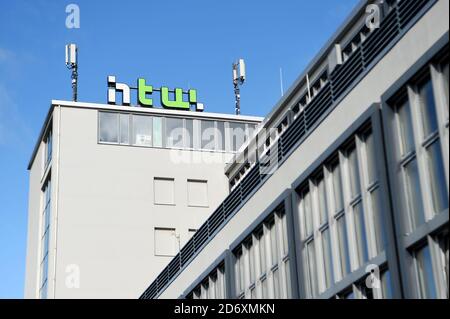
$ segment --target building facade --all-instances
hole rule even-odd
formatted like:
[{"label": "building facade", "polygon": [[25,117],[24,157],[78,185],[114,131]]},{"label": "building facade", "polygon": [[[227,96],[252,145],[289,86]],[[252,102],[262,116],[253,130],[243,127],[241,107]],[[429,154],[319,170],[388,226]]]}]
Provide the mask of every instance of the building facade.
[{"label": "building facade", "polygon": [[53,101],[29,164],[30,178],[28,234],[25,298],[136,298],[190,238],[229,191],[227,178],[224,173],[225,164],[252,133],[260,122],[260,118],[188,111],[179,111],[154,108],[60,101]]},{"label": "building facade", "polygon": [[[448,264],[449,114],[449,2],[445,0],[394,0],[390,1],[362,1],[309,65],[262,123],[255,137],[249,140],[226,168],[230,192],[219,204],[201,227],[142,294],[140,298],[354,298],[371,299],[394,298],[448,298]],[[368,27],[366,8],[374,4],[381,20],[379,27]]]}]

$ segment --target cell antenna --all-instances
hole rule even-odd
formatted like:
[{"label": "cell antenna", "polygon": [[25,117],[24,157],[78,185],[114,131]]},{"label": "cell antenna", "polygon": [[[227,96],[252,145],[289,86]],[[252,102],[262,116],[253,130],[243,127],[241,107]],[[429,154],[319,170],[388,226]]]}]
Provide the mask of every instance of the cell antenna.
[{"label": "cell antenna", "polygon": [[235,97],[235,109],[236,115],[240,115],[240,86],[243,85],[246,79],[245,67],[245,63],[243,59],[239,59],[239,60],[235,62],[232,64],[233,78],[233,82]]},{"label": "cell antenna", "polygon": [[65,46],[65,61],[66,65],[69,70],[72,70],[71,78],[72,88],[72,97],[73,101],[77,102],[77,94],[78,72],[78,66],[77,57],[78,49],[76,45],[77,44],[69,44]]}]

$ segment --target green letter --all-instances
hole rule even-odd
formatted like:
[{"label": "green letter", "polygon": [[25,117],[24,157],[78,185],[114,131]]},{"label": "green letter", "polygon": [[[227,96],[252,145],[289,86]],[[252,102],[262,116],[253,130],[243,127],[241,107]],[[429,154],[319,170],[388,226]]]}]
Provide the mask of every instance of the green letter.
[{"label": "green letter", "polygon": [[166,87],[162,87],[161,90],[161,102],[162,106],[166,108],[185,109],[190,109],[189,102],[187,102],[183,101],[183,93],[182,89],[178,88],[175,89],[175,100],[170,100],[169,97],[169,89]]},{"label": "green letter", "polygon": [[154,88],[150,85],[146,85],[145,79],[139,77],[138,82],[138,103],[142,106],[147,106],[151,107],[153,106],[153,102],[151,98],[147,98],[147,94],[151,94]]}]

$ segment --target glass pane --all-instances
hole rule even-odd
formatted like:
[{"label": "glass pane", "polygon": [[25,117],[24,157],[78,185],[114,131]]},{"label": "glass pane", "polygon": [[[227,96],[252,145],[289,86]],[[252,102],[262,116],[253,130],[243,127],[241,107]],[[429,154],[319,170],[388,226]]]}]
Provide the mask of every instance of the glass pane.
[{"label": "glass pane", "polygon": [[235,151],[236,152],[241,147],[245,140],[245,124],[240,123],[230,122],[229,125],[230,130],[229,131],[229,136],[231,144],[231,150]]},{"label": "glass pane", "polygon": [[237,254],[236,252],[235,270],[236,274],[236,295],[240,295],[240,294],[243,289],[243,275],[241,272],[241,263],[243,258],[242,257],[242,252],[238,252]]},{"label": "glass pane", "polygon": [[261,233],[259,235],[259,252],[260,262],[261,274],[265,273],[266,269],[266,257],[265,242],[263,233],[261,230]]},{"label": "glass pane", "polygon": [[52,155],[52,131],[49,131],[49,133],[47,135],[45,143],[46,143],[46,159],[45,163],[46,165],[51,161]]},{"label": "glass pane", "polygon": [[341,272],[342,276],[343,276],[347,275],[350,271],[350,259],[348,250],[347,231],[344,215],[338,219],[337,220],[337,225],[339,244],[339,252],[341,268]]},{"label": "glass pane", "polygon": [[333,269],[332,258],[331,246],[330,237],[330,232],[328,228],[322,232],[322,238],[323,256],[324,260],[322,261],[324,262],[325,278],[326,287],[329,288],[334,281]]},{"label": "glass pane", "polygon": [[292,288],[291,277],[289,260],[286,260],[285,263],[284,270],[285,268],[286,280],[288,282],[284,283],[286,284],[286,288],[287,294],[286,298],[290,299],[291,297],[292,299]]},{"label": "glass pane", "polygon": [[375,151],[375,147],[374,143],[373,134],[367,134],[365,138],[366,161],[367,165],[368,172],[369,184],[375,182],[378,178],[377,170],[376,165],[376,159],[377,159]]},{"label": "glass pane", "polygon": [[193,124],[193,120],[189,119],[185,119],[185,144],[186,148],[193,148],[194,146],[194,135]]},{"label": "glass pane", "polygon": [[183,128],[183,119],[179,118],[166,118],[165,122],[166,124],[166,146],[172,148],[183,148],[183,133],[184,129]]},{"label": "glass pane", "polygon": [[441,265],[440,270],[441,268],[444,275],[444,277],[446,288],[446,298],[449,298],[449,289],[448,291],[449,285],[449,241],[448,232],[447,234],[443,234],[439,236],[439,244],[441,252]]},{"label": "glass pane", "polygon": [[129,144],[129,119],[130,115],[128,114],[120,114],[120,143],[123,144]]},{"label": "glass pane", "polygon": [[286,216],[284,213],[280,218],[280,220],[282,227],[283,246],[283,257],[287,255],[288,255],[288,236],[287,223]]},{"label": "glass pane", "polygon": [[305,191],[303,194],[302,205],[303,211],[302,213],[304,217],[305,232],[306,232],[304,237],[306,237],[312,234],[313,230],[313,217],[312,213],[311,200],[309,191]]},{"label": "glass pane", "polygon": [[401,155],[404,155],[414,149],[414,139],[412,123],[411,112],[409,102],[406,98],[402,103],[398,105],[397,111],[398,123],[400,134],[400,143]]},{"label": "glass pane", "polygon": [[389,271],[385,271],[381,276],[382,294],[383,299],[391,299],[393,298],[392,293],[392,286],[390,273]]},{"label": "glass pane", "polygon": [[354,148],[349,149],[347,155],[348,162],[348,166],[350,177],[351,198],[353,198],[359,194],[360,194],[360,184],[359,173],[357,156],[356,152],[356,148],[352,147]]},{"label": "glass pane", "polygon": [[424,223],[424,217],[423,204],[421,198],[421,192],[418,169],[417,164],[417,160],[413,158],[404,168],[406,183],[406,188],[407,194],[406,203],[408,207],[409,216],[410,220],[410,230],[414,229],[418,226]]},{"label": "glass pane", "polygon": [[118,136],[119,132],[118,123],[118,113],[113,113],[99,112],[99,125],[100,127],[99,132],[99,136],[100,142],[118,143]]},{"label": "glass pane", "polygon": [[274,297],[275,299],[279,299],[281,298],[280,291],[279,274],[278,268],[273,271],[273,277],[274,293]]},{"label": "glass pane", "polygon": [[344,201],[343,199],[342,184],[340,166],[338,163],[333,166],[332,170],[333,180],[333,193],[334,197],[335,211],[338,212],[342,210]]},{"label": "glass pane", "polygon": [[448,112],[449,102],[449,65],[447,62],[443,67],[444,84],[444,88],[446,97],[447,107],[447,118],[448,116]]},{"label": "glass pane", "polygon": [[310,295],[310,297],[314,297],[317,296],[318,286],[317,274],[317,270],[315,256],[315,250],[314,241],[312,241],[306,244],[307,261],[308,281],[308,288]]},{"label": "glass pane", "polygon": [[434,275],[432,267],[432,263],[430,251],[428,246],[424,246],[423,248],[419,250],[415,253],[417,278],[418,278],[418,285],[419,294],[420,298],[427,299],[433,299],[437,298],[435,282]]},{"label": "glass pane", "polygon": [[427,151],[428,165],[428,169],[431,187],[431,191],[433,203],[434,213],[439,214],[448,207],[448,194],[446,181],[446,177],[443,160],[443,156],[441,150],[441,145],[439,140],[438,140],[428,147]]},{"label": "glass pane", "polygon": [[207,149],[211,150],[215,149],[215,130],[214,121],[208,121],[202,120],[201,123],[201,148],[203,149]]},{"label": "glass pane", "polygon": [[267,299],[268,297],[267,284],[267,280],[265,279],[264,278],[261,282],[262,295],[263,299]]},{"label": "glass pane", "polygon": [[225,127],[224,122],[220,121],[217,121],[217,134],[218,150],[225,150]]},{"label": "glass pane", "polygon": [[432,83],[430,78],[428,78],[419,85],[419,99],[421,107],[422,119],[423,126],[424,138],[428,136],[433,132],[437,131],[438,127],[437,117],[434,97]]},{"label": "glass pane", "polygon": [[361,266],[368,260],[367,235],[365,225],[364,211],[362,202],[360,202],[355,205],[353,209],[355,226],[356,243],[357,245],[359,266]]},{"label": "glass pane", "polygon": [[241,255],[239,259],[239,264],[240,282],[240,292],[244,291],[245,289],[246,279],[245,264],[245,260],[243,257],[243,255]]},{"label": "glass pane", "polygon": [[268,225],[268,226],[270,233],[271,250],[272,266],[278,263],[278,243],[277,232],[274,221],[273,223],[272,221],[270,225]]},{"label": "glass pane", "polygon": [[132,115],[133,138],[133,144],[141,146],[152,146],[152,117],[148,116]]},{"label": "glass pane", "polygon": [[163,118],[159,117],[154,117],[153,120],[153,146],[156,147],[163,147],[162,137],[163,135],[162,128],[162,124]]},{"label": "glass pane", "polygon": [[325,183],[323,178],[317,182],[317,184],[318,202],[319,206],[320,224],[322,225],[326,222],[328,217],[327,214],[328,209],[327,206],[325,190]]},{"label": "glass pane", "polygon": [[248,251],[249,266],[250,280],[250,284],[253,284],[255,281],[255,265],[254,250],[254,246],[252,245],[250,245],[247,247]]},{"label": "glass pane", "polygon": [[383,218],[381,208],[380,192],[379,187],[371,193],[372,215],[373,221],[373,225],[375,232],[377,252],[379,253],[383,251],[385,247],[386,239],[386,235],[384,227]]}]

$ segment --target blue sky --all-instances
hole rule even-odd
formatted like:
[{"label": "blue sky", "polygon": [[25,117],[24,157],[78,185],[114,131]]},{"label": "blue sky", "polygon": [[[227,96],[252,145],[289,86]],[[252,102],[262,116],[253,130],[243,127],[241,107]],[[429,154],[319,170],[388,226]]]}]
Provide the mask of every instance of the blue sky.
[{"label": "blue sky", "polygon": [[[348,15],[359,0],[288,0],[274,1],[258,0],[246,1],[238,0],[216,1],[207,0],[137,1],[80,0],[76,1],[24,0],[0,1],[0,168],[0,298],[23,298],[27,227],[28,161],[52,99],[70,100],[71,96],[70,75],[64,64],[64,44],[75,41],[79,47],[79,101],[106,103],[106,77],[110,74],[116,75],[118,81],[134,85],[138,77],[143,77],[154,86],[193,87],[198,90],[198,99],[205,104],[205,112],[234,113],[234,101],[231,77],[231,63],[240,56],[246,59],[248,80],[242,89],[242,114],[265,116],[280,98],[280,86],[279,69],[283,70],[284,88],[287,89]],[[67,29],[65,25],[66,15],[65,8],[70,3],[76,3],[80,8],[81,24],[79,29]]]}]

